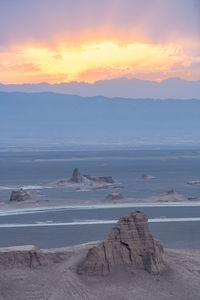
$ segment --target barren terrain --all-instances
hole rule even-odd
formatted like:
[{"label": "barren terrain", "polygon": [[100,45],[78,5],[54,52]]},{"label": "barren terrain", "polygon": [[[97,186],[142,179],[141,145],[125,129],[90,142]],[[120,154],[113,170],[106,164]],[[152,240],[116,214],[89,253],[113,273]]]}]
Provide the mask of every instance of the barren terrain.
[{"label": "barren terrain", "polygon": [[[106,299],[133,300],[150,300],[154,299],[161,300],[198,300],[200,293],[200,251],[172,250],[165,249],[164,259],[168,269],[160,275],[155,276],[145,271],[122,268],[104,277],[99,276],[93,277],[81,276],[77,274],[77,268],[89,249],[94,244],[90,243],[73,247],[59,249],[45,250],[36,250],[30,247],[12,248],[1,248],[0,253],[0,257],[9,253],[9,259],[0,260],[0,299],[3,300],[65,300],[102,300]],[[30,255],[30,251],[36,251],[37,259]],[[12,260],[16,256],[16,252],[19,258]],[[27,259],[23,260],[24,256]]]}]

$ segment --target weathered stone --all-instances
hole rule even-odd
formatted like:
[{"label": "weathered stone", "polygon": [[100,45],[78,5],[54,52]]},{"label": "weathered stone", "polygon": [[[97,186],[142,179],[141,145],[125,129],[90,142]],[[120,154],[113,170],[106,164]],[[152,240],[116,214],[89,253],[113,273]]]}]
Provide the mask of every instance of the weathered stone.
[{"label": "weathered stone", "polygon": [[[112,176],[96,176],[84,175],[86,174],[82,175],[81,174],[78,168],[75,168],[73,172],[72,177],[70,180],[70,182],[77,183],[87,183],[88,185],[88,182],[95,183],[102,183],[113,184],[114,182]],[[59,183],[62,183],[62,181],[59,181]]]},{"label": "weathered stone", "polygon": [[72,175],[71,181],[75,183],[80,183],[84,180],[83,179],[80,173],[78,168],[75,168]]},{"label": "weathered stone", "polygon": [[113,176],[96,176],[84,175],[82,176],[88,179],[88,180],[93,181],[97,183],[104,183],[113,184],[114,182],[113,178],[111,177]]},{"label": "weathered stone", "polygon": [[107,195],[104,200],[105,201],[116,201],[124,199],[124,196],[120,193],[112,193],[108,195]]},{"label": "weathered stone", "polygon": [[163,255],[163,248],[160,242],[154,239],[153,238],[149,230],[148,223],[148,219],[147,215],[139,211],[136,211],[124,217],[121,217],[117,224],[110,232],[105,240],[89,250],[87,256],[78,269],[78,274],[97,275],[105,275],[121,267],[130,267],[134,269],[142,269],[154,274],[160,274],[164,268]]},{"label": "weathered stone", "polygon": [[33,268],[41,266],[49,265],[49,264],[61,262],[67,256],[63,253],[58,251],[58,253],[46,250],[41,250],[34,246],[30,246],[28,245],[26,246],[19,246],[4,248],[0,248],[0,268],[4,267],[9,268],[19,267],[28,268]]},{"label": "weathered stone", "polygon": [[15,201],[19,202],[31,200],[31,198],[30,194],[26,191],[22,189],[21,189],[17,191],[12,191],[10,198],[11,203],[12,202]]},{"label": "weathered stone", "polygon": [[142,179],[154,179],[157,178],[152,175],[146,174],[145,174],[143,176],[142,174]]}]

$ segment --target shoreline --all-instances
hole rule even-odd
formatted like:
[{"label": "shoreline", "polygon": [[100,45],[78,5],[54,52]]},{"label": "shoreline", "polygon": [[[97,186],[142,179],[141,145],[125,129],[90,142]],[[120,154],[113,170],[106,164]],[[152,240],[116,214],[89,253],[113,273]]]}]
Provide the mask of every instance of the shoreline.
[{"label": "shoreline", "polygon": [[44,201],[39,201],[37,202],[16,203],[16,205],[6,202],[0,205],[0,216],[6,212],[28,212],[47,211],[65,209],[80,209],[78,210],[87,209],[96,209],[119,208],[126,208],[149,207],[200,207],[200,201],[180,202],[182,201],[151,202],[124,202],[110,203],[106,203],[91,201],[85,201],[85,203],[78,202],[74,203],[71,202],[59,204],[49,200],[48,205],[44,205]]},{"label": "shoreline", "polygon": [[95,201],[90,202],[86,200],[84,204],[80,202],[76,203],[76,204],[71,202],[58,205],[59,204],[52,201],[48,201],[48,205],[44,205],[43,201],[34,202],[18,203],[16,205],[6,202],[0,205],[0,216],[5,212],[20,212],[27,211],[25,212],[34,211],[42,211],[62,209],[70,209],[68,210],[75,209],[96,209],[119,208],[126,208],[149,207],[191,207],[200,207],[200,199],[199,201],[181,202],[182,201],[151,202],[123,202],[111,203],[93,202]]}]

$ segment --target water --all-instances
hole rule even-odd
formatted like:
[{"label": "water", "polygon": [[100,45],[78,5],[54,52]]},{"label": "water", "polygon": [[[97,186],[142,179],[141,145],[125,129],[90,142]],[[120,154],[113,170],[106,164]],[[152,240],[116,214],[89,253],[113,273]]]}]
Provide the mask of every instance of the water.
[{"label": "water", "polygon": [[[37,196],[39,200],[47,199],[57,201],[58,205],[62,205],[63,201],[83,200],[103,200],[108,193],[118,191],[128,197],[147,197],[168,191],[173,188],[179,193],[189,197],[200,197],[200,185],[186,185],[188,181],[200,178],[199,168],[200,164],[200,151],[157,151],[70,151],[38,152],[0,153],[0,200],[5,201],[9,199],[11,185],[36,186],[41,183],[46,183],[71,176],[74,167],[78,167],[83,174],[102,176],[112,176],[125,187],[120,190],[112,189],[95,191],[79,192],[71,188],[53,189],[41,189],[42,195]],[[129,207],[127,207],[92,207],[64,209],[57,209],[34,211],[17,211],[10,213],[0,213],[0,246],[6,246],[30,244],[43,248],[68,246],[95,240],[102,240],[119,217],[126,214],[135,209],[140,209],[147,213],[151,221],[150,227],[154,236],[162,241],[165,246],[171,248],[200,248],[199,232],[200,228],[200,206],[167,206],[163,207],[155,206]],[[144,180],[140,177],[145,173],[155,176],[155,180]]]},{"label": "water", "polygon": [[[13,185],[32,186],[44,183],[48,183],[63,178],[70,177],[74,168],[78,167],[83,174],[102,176],[112,176],[124,186],[124,189],[118,190],[127,197],[147,197],[168,191],[170,189],[174,188],[177,192],[186,196],[191,196],[198,197],[200,194],[200,185],[191,186],[186,184],[188,181],[200,178],[200,151],[128,151],[62,151],[42,152],[0,153],[0,201],[9,200],[10,190],[4,189]],[[73,189],[65,188],[60,189],[42,189],[43,196],[42,199],[47,199],[59,201],[73,200],[103,200],[107,193],[119,191],[114,189],[94,191],[77,192]],[[151,174],[157,178],[153,180],[144,180],[140,178],[144,174]]]},{"label": "water", "polygon": [[136,207],[132,208],[128,207],[108,208],[91,208],[52,209],[49,211],[21,211],[21,214],[16,214],[10,215],[10,212],[2,214],[0,218],[0,246],[26,245],[33,244],[41,248],[61,247],[79,244],[91,241],[104,239],[109,230],[112,228],[120,216],[128,214],[131,211],[141,209],[148,214],[150,223],[150,228],[154,236],[162,241],[165,247],[172,248],[200,248],[199,229],[200,231],[200,206],[192,207],[179,206],[175,207],[168,206],[164,207]]}]

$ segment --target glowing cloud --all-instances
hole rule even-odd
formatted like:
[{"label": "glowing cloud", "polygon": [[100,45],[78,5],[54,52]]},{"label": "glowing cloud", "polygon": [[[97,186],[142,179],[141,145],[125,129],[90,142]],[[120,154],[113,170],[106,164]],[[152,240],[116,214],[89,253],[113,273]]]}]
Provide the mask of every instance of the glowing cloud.
[{"label": "glowing cloud", "polygon": [[8,83],[38,82],[42,81],[53,82],[83,81],[92,82],[102,79],[110,79],[124,76],[129,78],[134,77],[144,79],[162,80],[168,77],[178,77],[191,80],[200,79],[200,56],[198,50],[200,45],[197,39],[197,23],[193,1],[179,0],[151,0],[147,1],[123,0],[104,0],[100,1],[94,0],[54,1],[50,0],[38,1],[40,0],[30,1],[20,0],[16,3],[12,1],[4,1],[0,11],[0,82]]}]

